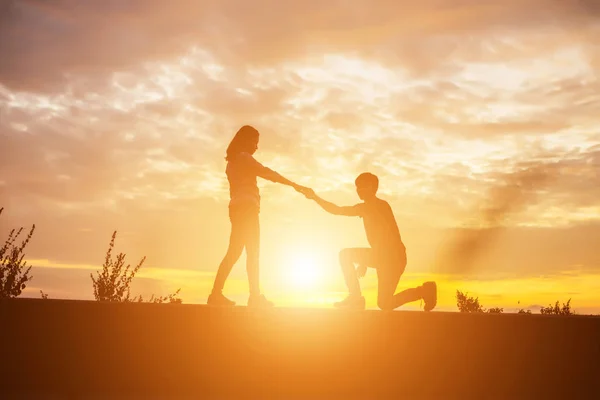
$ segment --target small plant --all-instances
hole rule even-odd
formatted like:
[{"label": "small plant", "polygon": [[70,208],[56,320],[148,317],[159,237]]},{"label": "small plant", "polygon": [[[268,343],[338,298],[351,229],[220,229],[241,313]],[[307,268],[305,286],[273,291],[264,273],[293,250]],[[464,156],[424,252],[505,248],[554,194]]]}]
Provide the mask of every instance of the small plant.
[{"label": "small plant", "polygon": [[[25,255],[24,251],[34,233],[35,225],[33,225],[27,237],[19,244],[14,244],[23,231],[22,227],[17,231],[11,230],[7,239],[0,249],[0,299],[18,297],[26,287],[27,282],[31,281],[33,277],[29,274],[32,266],[27,267],[27,263],[23,260]],[[4,208],[0,208],[1,215]]]},{"label": "small plant", "polygon": [[125,266],[125,260],[126,254],[122,253],[118,254],[115,260],[112,259],[112,251],[114,247],[117,231],[114,231],[105,257],[105,261],[103,265],[102,273],[96,272],[97,276],[96,278],[90,273],[93,282],[94,296],[97,301],[102,301],[121,302],[130,301],[130,287],[132,279],[145,261],[145,256],[132,270],[130,265]]},{"label": "small plant", "polygon": [[555,305],[550,305],[547,307],[542,307],[540,310],[541,314],[550,315],[562,315],[566,316],[575,315],[575,313],[571,309],[570,303],[571,299],[566,302],[568,303],[563,303],[562,308],[559,304],[559,301],[556,301]]},{"label": "small plant", "polygon": [[[531,315],[532,314],[531,310],[527,309],[520,308],[517,312],[519,314],[527,314]],[[520,301],[518,301],[518,304],[520,304]]]},{"label": "small plant", "polygon": [[[96,270],[96,278],[92,273],[90,275],[93,282],[94,296],[97,301],[122,302],[144,302],[142,295],[132,298],[130,292],[131,283],[136,274],[143,264],[146,258],[145,255],[133,269],[130,264],[125,265],[126,253],[119,253],[113,261],[112,253],[117,232],[114,231],[106,254],[105,259],[101,273]],[[157,303],[182,303],[181,299],[176,296],[179,294],[180,288],[174,293],[167,296],[162,296],[156,297],[152,295],[148,302]]]},{"label": "small plant", "polygon": [[46,294],[41,290],[40,289],[41,298],[44,299],[48,299],[48,294]]},{"label": "small plant", "polygon": [[470,297],[466,294],[458,290],[457,291],[456,296],[457,302],[457,306],[460,312],[465,313],[479,313],[486,312],[480,304],[478,298]]},{"label": "small plant", "polygon": [[464,293],[458,290],[457,289],[456,296],[457,302],[457,306],[460,312],[465,313],[482,313],[499,314],[504,312],[504,309],[499,307],[493,307],[486,310],[479,302],[478,298],[468,296],[468,293]]},{"label": "small plant", "polygon": [[[177,289],[176,292],[167,296],[161,296],[157,297],[153,294],[148,301],[150,303],[172,303],[181,304],[182,302],[181,298],[177,297],[181,289]],[[132,301],[137,302],[144,302],[143,298],[140,294],[139,296],[133,299]]]}]

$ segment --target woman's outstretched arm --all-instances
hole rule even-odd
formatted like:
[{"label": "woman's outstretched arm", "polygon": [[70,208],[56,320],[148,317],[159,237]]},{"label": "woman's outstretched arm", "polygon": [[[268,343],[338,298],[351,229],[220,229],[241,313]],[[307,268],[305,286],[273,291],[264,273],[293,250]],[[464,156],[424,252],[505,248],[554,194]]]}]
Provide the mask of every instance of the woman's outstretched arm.
[{"label": "woman's outstretched arm", "polygon": [[263,165],[255,159],[250,155],[248,155],[248,160],[251,166],[251,168],[255,170],[257,176],[270,181],[293,187],[296,191],[306,190],[307,188],[292,181],[286,178],[277,172]]}]

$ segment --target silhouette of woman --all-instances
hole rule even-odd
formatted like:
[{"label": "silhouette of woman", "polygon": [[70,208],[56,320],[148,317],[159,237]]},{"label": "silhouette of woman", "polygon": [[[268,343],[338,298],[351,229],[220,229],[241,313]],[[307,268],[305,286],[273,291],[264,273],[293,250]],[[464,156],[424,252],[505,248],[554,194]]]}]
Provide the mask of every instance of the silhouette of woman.
[{"label": "silhouette of woman", "polygon": [[260,197],[257,182],[258,177],[293,187],[299,192],[308,189],[289,180],[255,160],[253,155],[258,148],[259,133],[253,126],[245,125],[239,129],[228,146],[226,153],[227,166],[226,173],[230,188],[229,216],[231,224],[231,232],[227,251],[218,269],[212,291],[207,300],[208,305],[233,306],[235,302],[225,297],[222,292],[226,280],[233,266],[239,258],[244,248],[246,249],[246,266],[250,293],[247,306],[254,307],[270,307],[274,305],[261,294],[259,282],[259,265],[260,231],[259,219],[260,205]]}]

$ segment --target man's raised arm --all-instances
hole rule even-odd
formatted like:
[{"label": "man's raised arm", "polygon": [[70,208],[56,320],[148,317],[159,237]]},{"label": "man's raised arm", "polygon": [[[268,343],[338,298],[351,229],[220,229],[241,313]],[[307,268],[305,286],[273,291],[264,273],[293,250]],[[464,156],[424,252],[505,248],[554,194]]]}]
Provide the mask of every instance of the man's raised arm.
[{"label": "man's raised arm", "polygon": [[307,191],[303,191],[306,197],[313,200],[321,207],[326,211],[330,213],[335,215],[348,216],[361,216],[362,204],[357,204],[353,206],[339,206],[335,204],[325,200],[320,197],[311,189]]}]

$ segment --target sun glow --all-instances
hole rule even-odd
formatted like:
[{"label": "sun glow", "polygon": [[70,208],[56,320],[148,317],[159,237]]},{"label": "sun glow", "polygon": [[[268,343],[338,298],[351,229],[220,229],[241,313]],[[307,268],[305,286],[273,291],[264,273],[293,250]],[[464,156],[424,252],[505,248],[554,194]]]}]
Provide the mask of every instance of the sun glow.
[{"label": "sun glow", "polygon": [[302,254],[293,258],[287,274],[287,280],[293,289],[308,290],[315,289],[324,280],[323,272],[315,258],[309,254]]}]

